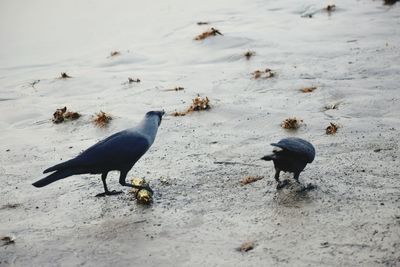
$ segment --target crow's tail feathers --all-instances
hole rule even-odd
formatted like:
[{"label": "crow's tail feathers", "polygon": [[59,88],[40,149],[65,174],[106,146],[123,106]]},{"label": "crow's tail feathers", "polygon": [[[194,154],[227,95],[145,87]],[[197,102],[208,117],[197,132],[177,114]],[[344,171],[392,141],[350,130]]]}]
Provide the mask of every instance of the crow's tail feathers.
[{"label": "crow's tail feathers", "polygon": [[44,178],[39,180],[32,184],[33,186],[38,187],[43,187],[58,180],[62,179],[75,174],[79,174],[80,173],[72,170],[59,170],[61,171],[57,171]]},{"label": "crow's tail feathers", "polygon": [[276,159],[276,154],[269,154],[271,155],[267,155],[261,158],[261,160],[270,161]]},{"label": "crow's tail feathers", "polygon": [[77,165],[76,159],[75,158],[70,160],[69,160],[53,166],[43,171],[43,173],[47,173],[57,171],[61,171],[61,170],[73,167]]}]

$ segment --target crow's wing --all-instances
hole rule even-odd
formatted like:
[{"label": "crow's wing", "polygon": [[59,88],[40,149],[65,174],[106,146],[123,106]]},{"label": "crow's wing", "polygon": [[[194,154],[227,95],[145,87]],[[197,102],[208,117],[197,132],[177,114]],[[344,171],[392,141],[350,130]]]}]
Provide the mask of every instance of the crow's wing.
[{"label": "crow's wing", "polygon": [[270,145],[274,146],[290,151],[303,158],[306,162],[310,163],[314,160],[315,156],[315,150],[312,144],[305,140],[298,138],[290,137],[292,138],[286,138],[281,140],[277,143],[273,143]]},{"label": "crow's wing", "polygon": [[101,141],[90,147],[75,158],[47,169],[43,172],[48,172],[73,168],[87,169],[87,172],[91,172],[104,169],[130,169],[149,148],[151,144],[145,136],[135,131],[121,131]]}]

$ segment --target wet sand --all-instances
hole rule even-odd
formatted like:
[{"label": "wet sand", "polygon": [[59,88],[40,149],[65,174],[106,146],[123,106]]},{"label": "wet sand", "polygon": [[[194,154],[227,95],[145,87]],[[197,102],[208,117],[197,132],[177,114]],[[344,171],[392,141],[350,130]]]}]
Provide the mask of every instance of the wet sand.
[{"label": "wet sand", "polygon": [[[268,266],[398,266],[400,259],[400,183],[399,176],[400,104],[400,5],[384,6],[381,1],[335,1],[336,11],[329,13],[322,9],[328,5],[317,1],[250,1],[188,2],[175,0],[154,4],[120,0],[112,3],[44,0],[33,3],[9,0],[0,2],[0,115],[0,181],[2,185],[0,197],[0,236],[15,236],[15,242],[7,245],[0,243],[0,266]],[[211,110],[180,117],[168,116],[164,118],[153,146],[129,173],[129,177],[145,177],[156,192],[152,207],[138,205],[126,187],[123,195],[101,198],[93,197],[103,190],[99,176],[87,175],[70,177],[38,190],[30,184],[41,177],[45,168],[75,156],[97,141],[115,132],[136,125],[147,111],[162,108],[169,114],[186,109],[197,94],[210,99]],[[258,160],[273,149],[269,144],[288,136],[302,137],[313,143],[317,152],[315,161],[308,165],[300,177],[301,183],[317,185],[317,189],[300,193],[294,185],[277,192],[272,163]],[[51,122],[53,111],[64,106],[83,114],[78,120],[56,125]],[[101,110],[115,117],[107,128],[96,128],[91,117]],[[286,131],[280,125],[283,120],[294,116],[304,120],[298,131]],[[268,79],[252,79],[252,71],[271,68],[277,75]],[[192,39],[211,27],[217,28],[223,35],[196,41]],[[117,173],[110,173],[108,180],[110,189],[120,190]],[[265,177],[257,182],[242,186],[239,181],[248,175]],[[254,241],[254,249],[244,253],[236,250],[244,241]],[[332,121],[340,126],[336,135],[325,135],[325,129]],[[317,86],[313,93],[301,93],[300,88]],[[249,50],[256,51],[255,56],[248,60],[242,55]],[[128,77],[139,78],[141,83],[126,84]],[[71,79],[57,79],[61,72],[67,72]],[[185,87],[182,91],[164,91],[178,86]],[[120,51],[120,55],[110,57],[111,51]],[[323,109],[338,103],[338,109]],[[282,179],[291,179],[291,174],[283,174]],[[200,21],[208,21],[209,25],[196,25]]]}]

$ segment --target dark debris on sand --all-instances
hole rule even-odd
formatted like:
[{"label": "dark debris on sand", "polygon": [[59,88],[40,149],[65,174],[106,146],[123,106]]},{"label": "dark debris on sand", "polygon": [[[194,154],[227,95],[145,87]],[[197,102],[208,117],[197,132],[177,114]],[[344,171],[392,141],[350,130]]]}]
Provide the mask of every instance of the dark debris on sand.
[{"label": "dark debris on sand", "polygon": [[173,88],[166,89],[163,91],[180,91],[184,90],[184,87],[178,86],[177,86]]},{"label": "dark debris on sand", "polygon": [[252,241],[247,241],[243,243],[242,244],[242,245],[235,250],[242,252],[247,252],[253,249],[254,249],[255,245],[256,244]]},{"label": "dark debris on sand", "polygon": [[102,111],[101,111],[95,115],[94,121],[95,125],[102,128],[108,125],[112,119],[112,117],[108,114]]},{"label": "dark debris on sand", "polygon": [[330,124],[326,129],[326,134],[328,135],[332,135],[336,133],[339,127],[340,126],[334,123],[330,122]]},{"label": "dark debris on sand", "polygon": [[254,56],[256,53],[256,52],[250,50],[248,51],[243,55],[245,56],[247,60],[251,60],[249,59]]},{"label": "dark debris on sand", "polygon": [[121,52],[119,51],[113,51],[110,53],[110,57],[113,57],[121,55]]},{"label": "dark debris on sand", "polygon": [[195,37],[195,40],[203,40],[207,38],[212,36],[221,35],[221,36],[223,35],[219,30],[212,27],[211,29]]},{"label": "dark debris on sand", "polygon": [[12,244],[16,243],[15,242],[15,238],[12,236],[1,236],[0,239],[1,243],[0,241],[0,246],[6,246]]},{"label": "dark debris on sand", "polygon": [[128,78],[128,82],[129,84],[134,83],[140,83],[141,81],[139,78],[135,79],[130,77]]},{"label": "dark debris on sand", "polygon": [[334,5],[329,5],[323,9],[327,10],[326,11],[330,13],[331,12],[332,12],[336,10],[336,5],[332,4]]},{"label": "dark debris on sand", "polygon": [[299,128],[303,122],[304,121],[295,117],[291,117],[293,118],[288,118],[286,119],[281,123],[281,127],[286,129],[290,129],[294,130]]},{"label": "dark debris on sand", "polygon": [[246,176],[246,177],[241,180],[240,179],[240,184],[242,185],[246,185],[252,183],[253,183],[262,179],[264,178],[261,176]]},{"label": "dark debris on sand", "polygon": [[64,122],[78,119],[81,115],[77,112],[67,111],[67,107],[65,105],[65,107],[58,109],[53,113],[53,120],[52,118],[53,123],[58,124]]},{"label": "dark debris on sand", "polygon": [[335,110],[339,109],[339,107],[340,103],[333,103],[335,104],[331,104],[325,105],[324,110],[324,111],[331,110]]},{"label": "dark debris on sand", "polygon": [[67,74],[68,73],[62,72],[60,77],[58,78],[63,79],[64,79],[73,78]]},{"label": "dark debris on sand", "polygon": [[305,87],[300,89],[301,92],[306,93],[310,93],[316,90],[317,88],[316,86],[312,86],[310,87]]},{"label": "dark debris on sand", "polygon": [[192,104],[186,111],[182,112],[175,112],[171,114],[174,116],[184,116],[192,112],[197,111],[202,111],[210,109],[211,107],[209,103],[210,101],[207,96],[204,98],[200,97],[200,95],[197,96],[197,97],[192,100]]},{"label": "dark debris on sand", "polygon": [[266,79],[270,78],[275,77],[275,74],[271,69],[267,68],[263,71],[257,70],[252,73],[253,77],[253,79],[265,78]]}]

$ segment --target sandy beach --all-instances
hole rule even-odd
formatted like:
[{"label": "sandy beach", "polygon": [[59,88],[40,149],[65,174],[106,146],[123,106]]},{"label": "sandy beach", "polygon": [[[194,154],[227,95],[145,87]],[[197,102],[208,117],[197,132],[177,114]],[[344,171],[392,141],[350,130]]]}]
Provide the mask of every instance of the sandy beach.
[{"label": "sandy beach", "polygon": [[[194,1],[173,0],[150,2],[121,0],[115,1],[38,1],[4,0],[0,2],[0,183],[0,237],[10,237],[13,241],[0,240],[0,266],[400,266],[400,87],[400,3],[385,5],[378,0],[296,1]],[[162,109],[167,111],[153,146],[135,165],[127,177],[144,177],[155,192],[153,205],[139,205],[130,190],[119,185],[117,172],[110,173],[107,179],[110,189],[124,191],[122,195],[96,198],[103,188],[99,175],[72,176],[42,188],[33,188],[32,183],[43,177],[42,170],[75,156],[98,141],[116,132],[136,125],[147,111]],[[273,150],[270,144],[288,136],[304,138],[316,147],[316,159],[299,175],[302,183],[316,185],[314,190],[300,192],[294,183],[282,190],[276,190],[273,164],[259,159]],[[209,98],[211,109],[180,116],[171,115],[186,110],[197,95]],[[82,114],[79,119],[56,124],[52,122],[54,110],[64,107]],[[101,110],[114,117],[107,127],[99,128],[93,122],[93,116]],[[303,121],[297,130],[283,129],[280,123],[291,116]],[[193,39],[213,26],[223,34],[200,40]],[[274,77],[254,79],[252,72],[269,68]],[[243,186],[239,181],[248,176],[262,176],[260,180]],[[245,242],[253,242],[254,248],[244,253],[236,250]],[[331,122],[339,127],[334,135],[325,134]],[[243,54],[253,50],[255,55],[248,59]],[[281,178],[292,181],[292,174],[286,173]],[[312,92],[304,93],[301,89],[315,87]],[[61,73],[66,73],[72,78],[60,79]],[[141,80],[129,84],[128,78]],[[335,4],[330,12],[325,7]]]}]

